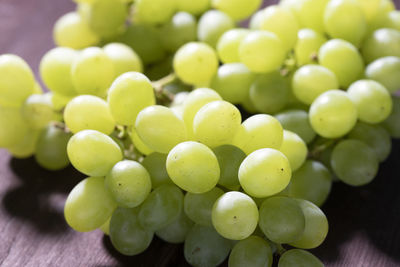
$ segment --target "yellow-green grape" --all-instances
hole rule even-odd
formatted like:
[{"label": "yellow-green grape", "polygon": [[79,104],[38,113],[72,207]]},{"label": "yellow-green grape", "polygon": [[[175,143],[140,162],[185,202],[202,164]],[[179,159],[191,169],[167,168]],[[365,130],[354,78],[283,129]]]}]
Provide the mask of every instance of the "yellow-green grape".
[{"label": "yellow-green grape", "polygon": [[359,80],[350,86],[347,91],[349,97],[355,104],[357,108],[358,112],[358,116],[361,121],[374,124],[382,122],[389,116],[392,110],[392,100],[390,95],[388,91],[384,86],[377,82],[370,80]]},{"label": "yellow-green grape", "polygon": [[114,69],[113,62],[101,48],[95,47],[90,47],[81,51],[74,62],[72,66],[71,73],[72,80],[76,91],[80,94],[89,94],[101,96],[105,95],[108,88],[111,84],[114,78]]},{"label": "yellow-green grape", "polygon": [[259,114],[250,117],[244,121],[239,129],[236,134],[233,140],[233,144],[243,150],[247,155],[259,149],[266,148],[272,148],[279,149],[282,143],[283,139],[283,129],[281,125],[278,120],[271,116],[266,114]]},{"label": "yellow-green grape", "polygon": [[53,35],[54,41],[58,46],[69,47],[75,49],[82,49],[86,47],[95,45],[99,42],[99,38],[90,28],[87,22],[76,12],[71,12],[64,15],[58,19],[54,26],[53,31]]},{"label": "yellow-green grape", "polygon": [[269,148],[264,148],[255,151],[246,157],[239,169],[239,182],[246,193],[253,197],[262,198],[270,196],[280,192],[289,184],[291,176],[291,170],[289,161],[283,153],[277,150]]},{"label": "yellow-green grape", "polygon": [[245,37],[251,32],[246,29],[236,28],[227,31],[220,37],[216,47],[218,55],[220,59],[223,63],[229,63],[240,62],[239,53],[239,48],[240,44]]},{"label": "yellow-green grape", "polygon": [[251,197],[243,193],[235,191],[226,193],[217,199],[214,204],[212,210],[212,223],[217,232],[224,237],[233,240],[242,240],[250,236],[254,231],[256,229],[259,217],[258,209],[256,204]]},{"label": "yellow-green grape", "polygon": [[36,148],[36,144],[39,137],[40,130],[30,130],[29,134],[26,134],[23,139],[14,145],[7,148],[9,152],[13,157],[18,158],[22,158],[20,159],[31,157],[35,152]]},{"label": "yellow-green grape", "polygon": [[65,203],[64,212],[65,218],[70,227],[79,232],[88,232],[97,229],[105,223],[111,215],[117,206],[109,192],[106,189],[104,185],[104,177],[90,177],[85,179],[76,185],[69,194]]},{"label": "yellow-green grape", "polygon": [[374,80],[380,83],[391,93],[395,93],[400,87],[400,75],[396,75],[400,72],[400,57],[392,57],[391,56],[387,57],[379,58],[368,65],[365,71],[365,76],[369,79]]},{"label": "yellow-green grape", "polygon": [[56,113],[53,106],[51,99],[51,95],[47,93],[45,94],[32,94],[27,98],[22,106],[21,111],[24,118],[30,127],[34,129],[40,129],[45,127],[49,122],[61,120],[61,114]]},{"label": "yellow-green grape", "polygon": [[317,61],[317,55],[320,48],[327,40],[325,36],[320,33],[313,30],[305,28],[298,31],[298,39],[295,48],[294,47],[296,62],[298,66],[300,66],[312,63]]},{"label": "yellow-green grape", "polygon": [[[368,23],[369,31],[372,32],[377,29],[385,27],[381,27],[382,24],[385,20],[388,13],[394,11],[396,8],[392,0],[380,0],[379,3],[380,1],[379,7],[374,11],[376,12],[375,16],[371,19],[369,19]],[[370,0],[373,1],[375,0]]]},{"label": "yellow-green grape", "polygon": [[314,100],[310,108],[309,115],[310,122],[315,132],[326,138],[336,138],[346,135],[355,126],[358,116],[356,104],[354,104],[347,93],[339,90],[331,90],[322,94]]},{"label": "yellow-green grape", "polygon": [[271,248],[267,241],[260,237],[253,235],[238,242],[233,248],[230,254],[228,263],[230,267],[240,267],[244,266],[261,267],[271,267],[272,265],[273,257]]},{"label": "yellow-green grape", "polygon": [[137,132],[133,129],[131,129],[129,133],[129,135],[135,149],[136,149],[141,153],[145,155],[148,155],[154,152],[154,151],[145,144],[144,143],[142,139],[138,136]]},{"label": "yellow-green grape", "polygon": [[284,130],[283,141],[281,146],[279,150],[288,158],[291,168],[293,172],[295,171],[302,166],[306,159],[308,152],[307,146],[305,142],[295,133],[291,132],[287,130]]},{"label": "yellow-green grape", "polygon": [[146,169],[149,172],[151,180],[151,184],[153,188],[156,188],[161,185],[166,184],[170,184],[173,182],[172,181],[169,177],[167,172],[166,167],[167,154],[163,154],[154,152],[150,154],[143,159],[142,164]]},{"label": "yellow-green grape", "polygon": [[278,267],[291,267],[295,266],[320,267],[324,267],[324,265],[319,259],[309,252],[304,250],[298,249],[292,249],[287,251],[283,254],[282,255],[279,260]]},{"label": "yellow-green grape", "polygon": [[71,101],[73,97],[66,96],[56,93],[52,92],[49,92],[52,104],[53,107],[55,111],[62,111],[70,101]]},{"label": "yellow-green grape", "polygon": [[98,131],[108,135],[114,131],[115,126],[115,122],[111,114],[108,106],[106,101],[99,97],[90,95],[81,95],[74,98],[69,102],[65,108],[64,113],[64,118],[66,125],[71,131],[72,133],[76,133],[83,130],[89,129]]},{"label": "yellow-green grape", "polygon": [[173,66],[177,76],[183,81],[190,84],[199,85],[207,85],[210,81],[217,71],[218,67],[218,59],[216,53],[213,48],[208,45],[204,43],[196,42],[191,42],[182,46],[175,54],[173,62]]},{"label": "yellow-green grape", "polygon": [[367,23],[366,18],[363,12],[362,7],[357,0],[330,0],[327,5],[325,9],[324,16],[324,24],[325,30],[331,38],[336,38],[345,40],[353,44],[354,46],[359,47],[364,39],[367,31]]},{"label": "yellow-green grape", "polygon": [[352,83],[361,77],[364,71],[364,65],[363,60],[360,54],[355,46],[348,42],[343,40],[337,39],[332,39],[321,46],[318,55],[319,64],[331,70],[336,76],[339,82],[339,85],[346,88]]},{"label": "yellow-green grape", "polygon": [[148,196],[151,190],[151,181],[150,176],[146,169],[140,164],[134,161],[128,160],[123,160],[114,165],[114,166],[111,170],[107,175],[105,179],[105,185],[119,206],[127,207],[131,208],[139,206]]},{"label": "yellow-green grape", "polygon": [[301,110],[288,110],[275,115],[275,117],[281,124],[284,129],[295,133],[299,135],[307,144],[311,143],[314,139],[316,135],[315,131],[312,128],[308,118],[308,112]]},{"label": "yellow-green grape", "polygon": [[4,107],[17,107],[21,106],[27,97],[32,94],[34,90],[35,82],[34,77],[32,71],[27,63],[23,59],[18,56],[10,54],[4,54],[0,56],[0,104]]},{"label": "yellow-green grape", "polygon": [[111,216],[103,225],[98,228],[104,233],[104,234],[108,236],[110,235],[109,230],[110,232],[110,226]]},{"label": "yellow-green grape", "polygon": [[82,173],[93,176],[105,176],[117,162],[121,161],[123,157],[121,150],[117,143],[112,140],[112,138],[100,132],[93,130],[84,130],[77,133],[69,140],[67,148],[68,156],[73,166]]},{"label": "yellow-green grape", "polygon": [[209,9],[211,2],[210,4],[210,0],[199,0],[195,1],[185,0],[176,0],[177,2],[177,7],[179,11],[182,11],[190,13],[197,16],[203,13]]},{"label": "yellow-green grape", "polygon": [[21,142],[30,131],[29,127],[27,123],[22,116],[20,108],[8,107],[4,107],[0,105],[0,148],[8,148],[16,145]]},{"label": "yellow-green grape", "polygon": [[212,7],[219,10],[224,12],[229,15],[229,16],[235,20],[242,20],[248,17],[256,11],[257,11],[260,6],[262,2],[261,0],[251,0],[247,1],[237,0],[212,0]]},{"label": "yellow-green grape", "polygon": [[203,106],[195,115],[193,123],[193,128],[195,139],[200,142],[210,147],[215,147],[217,146],[231,143],[234,136],[238,130],[241,124],[241,115],[239,110],[233,105],[225,101],[214,101]]},{"label": "yellow-green grape", "polygon": [[173,15],[177,8],[177,0],[135,0],[134,5],[134,11],[133,18],[135,22],[154,25],[166,23]]},{"label": "yellow-green grape", "polygon": [[371,21],[377,14],[379,10],[382,0],[357,0],[357,1],[361,8],[364,14],[367,21]]},{"label": "yellow-green grape", "polygon": [[180,216],[174,221],[160,230],[157,230],[155,234],[161,239],[169,243],[178,244],[178,243],[182,243],[185,241],[186,237],[193,226],[194,223],[188,218],[184,212],[181,212]]},{"label": "yellow-green grape", "polygon": [[285,51],[282,43],[280,39],[274,33],[266,31],[255,31],[248,34],[242,41],[239,47],[239,55],[240,61],[246,65],[251,71],[260,73],[264,73],[272,71],[277,69],[283,64],[285,57]]},{"label": "yellow-green grape", "polygon": [[103,47],[104,51],[114,64],[114,71],[115,77],[117,77],[124,73],[132,71],[137,72],[143,72],[143,65],[141,60],[137,53],[133,49],[126,45],[121,43],[110,43]]},{"label": "yellow-green grape", "polygon": [[35,83],[33,90],[33,94],[43,94],[44,92],[42,87],[36,80]]},{"label": "yellow-green grape", "polygon": [[154,106],[149,106],[141,111],[136,118],[135,129],[138,135],[145,145],[157,152],[162,153],[168,153],[173,147],[187,139],[187,134],[185,125],[182,119],[181,119],[170,109],[163,106],[156,105]]},{"label": "yellow-green grape", "polygon": [[310,202],[306,200],[296,199],[303,212],[305,219],[305,228],[303,233],[297,241],[289,243],[290,245],[298,248],[309,249],[317,247],[324,241],[327,235],[328,231],[328,222],[326,217],[324,213],[317,206]]},{"label": "yellow-green grape", "polygon": [[393,103],[393,107],[392,112],[388,118],[382,123],[382,125],[390,134],[393,138],[400,138],[400,124],[398,123],[400,120],[400,98],[396,96],[393,96],[392,99]]},{"label": "yellow-green grape", "polygon": [[243,109],[249,114],[253,114],[258,113],[257,109],[255,108],[253,103],[250,99],[250,98],[249,94],[245,99],[242,99],[242,102],[240,104]]},{"label": "yellow-green grape", "polygon": [[375,31],[365,40],[361,49],[364,60],[369,63],[379,58],[389,56],[393,56],[400,57],[400,31],[393,29],[389,29],[383,28],[385,29],[379,29]]},{"label": "yellow-green grape", "polygon": [[260,25],[263,18],[263,13],[264,9],[260,9],[251,16],[249,23],[249,29],[253,30],[257,30],[260,29]]},{"label": "yellow-green grape", "polygon": [[390,28],[395,29],[400,31],[400,12],[399,10],[396,10],[389,12],[385,15],[380,23],[379,28]]},{"label": "yellow-green grape", "polygon": [[56,47],[47,52],[43,57],[40,63],[40,74],[43,81],[46,86],[54,93],[60,94],[66,96],[72,96],[77,95],[71,78],[71,71],[72,65],[78,54],[78,52],[73,49],[65,47]]},{"label": "yellow-green grape", "polygon": [[147,107],[155,104],[155,97],[152,85],[149,79],[143,74],[136,72],[129,72],[123,74],[114,81],[108,91],[108,96],[107,100],[112,115],[118,124],[129,125],[135,125],[136,118],[140,111]]},{"label": "yellow-green grape", "polygon": [[220,175],[220,170],[217,159],[213,151],[203,144],[191,141],[187,141],[179,144],[170,151],[167,158],[166,167],[169,175],[173,182],[186,191],[197,194],[204,193],[212,189],[218,182]]},{"label": "yellow-green grape", "polygon": [[225,13],[218,10],[209,10],[203,14],[200,18],[198,22],[197,35],[198,40],[207,44],[214,48],[216,47],[218,41],[222,34],[231,29],[235,27],[235,22],[230,16]]}]

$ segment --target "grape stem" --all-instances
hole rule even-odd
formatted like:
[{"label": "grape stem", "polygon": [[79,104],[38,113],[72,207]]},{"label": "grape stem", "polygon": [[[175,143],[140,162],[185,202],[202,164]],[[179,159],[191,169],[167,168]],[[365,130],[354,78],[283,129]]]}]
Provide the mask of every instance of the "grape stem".
[{"label": "grape stem", "polygon": [[152,82],[152,85],[155,91],[156,98],[163,103],[164,102],[166,101],[168,103],[172,102],[174,99],[174,94],[170,93],[169,91],[165,90],[165,86],[173,82],[177,79],[175,73],[172,73],[156,81]]}]

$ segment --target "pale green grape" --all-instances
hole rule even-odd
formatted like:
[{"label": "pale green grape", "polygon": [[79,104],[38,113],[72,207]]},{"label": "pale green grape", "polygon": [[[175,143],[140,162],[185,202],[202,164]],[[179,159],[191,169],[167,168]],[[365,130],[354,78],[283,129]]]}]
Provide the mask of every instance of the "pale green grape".
[{"label": "pale green grape", "polygon": [[178,144],[170,151],[167,158],[166,167],[169,175],[173,182],[186,191],[197,194],[204,193],[212,189],[218,182],[220,175],[220,170],[216,156],[208,147],[200,143],[189,141]]},{"label": "pale green grape", "polygon": [[394,93],[400,89],[400,75],[397,74],[400,73],[400,57],[394,57],[391,56],[387,57],[379,58],[368,65],[365,71],[365,76],[369,79],[375,80],[385,86],[385,87],[390,93]]},{"label": "pale green grape", "polygon": [[184,212],[181,212],[180,216],[174,221],[165,227],[161,229],[156,231],[156,235],[161,239],[169,243],[175,243],[173,244],[182,243],[185,241],[186,237],[193,226],[194,223],[188,218]]},{"label": "pale green grape", "polygon": [[242,102],[240,104],[245,111],[249,114],[253,114],[258,113],[257,109],[255,108],[253,103],[250,99],[250,98],[249,94],[245,99],[242,99]]},{"label": "pale green grape", "polygon": [[143,65],[141,60],[137,53],[133,49],[126,45],[121,43],[110,43],[102,47],[107,56],[110,58],[114,65],[114,73],[115,77],[117,77],[124,73],[132,71],[137,72],[143,72]]},{"label": "pale green grape", "polygon": [[155,151],[148,147],[138,135],[136,131],[135,132],[133,128],[129,131],[129,135],[135,149],[136,149],[140,152],[145,155],[148,155],[154,152]]},{"label": "pale green grape", "polygon": [[195,1],[187,0],[176,0],[177,2],[177,4],[178,10],[190,13],[197,16],[203,13],[209,9],[210,5],[210,0],[199,0]]},{"label": "pale green grape", "polygon": [[173,0],[135,0],[134,5],[134,15],[133,17],[135,21],[146,24],[151,24],[153,25],[158,24],[162,24],[168,21],[173,15],[177,8],[177,1]]},{"label": "pale green grape", "polygon": [[355,125],[358,117],[357,108],[350,98],[347,93],[339,90],[331,90],[322,94],[314,100],[310,108],[309,115],[311,125],[315,132],[324,137],[329,138],[338,138],[348,133]]},{"label": "pale green grape", "polygon": [[19,141],[19,142],[12,146],[8,147],[8,150],[13,157],[18,158],[27,158],[32,156],[35,152],[36,148],[36,144],[39,137],[40,130],[34,130],[29,132],[29,134],[25,134],[25,135],[22,140]]},{"label": "pale green grape", "polygon": [[156,152],[150,154],[144,158],[142,163],[143,165],[149,173],[150,174],[151,182],[152,187],[155,188],[163,184],[168,184],[172,183],[171,179],[169,177],[166,168],[166,164],[167,156],[166,154],[156,153]]},{"label": "pale green grape", "polygon": [[296,242],[291,242],[290,245],[298,248],[309,249],[314,248],[320,245],[325,239],[327,235],[328,231],[328,222],[326,217],[324,213],[317,206],[310,202],[306,200],[296,199],[303,212],[305,219],[305,228],[303,233],[300,238]]},{"label": "pale green grape", "polygon": [[19,144],[23,140],[30,130],[28,125],[22,116],[19,108],[9,107],[4,107],[0,105],[0,148],[7,148],[12,147]]},{"label": "pale green grape", "polygon": [[51,95],[47,93],[45,94],[33,94],[28,97],[23,104],[21,109],[22,115],[25,120],[31,128],[36,129],[40,129],[45,127],[49,122],[61,120],[61,114],[56,113],[53,106],[51,99]]},{"label": "pale green grape", "polygon": [[288,110],[275,115],[275,117],[281,124],[284,129],[291,131],[297,134],[308,144],[313,141],[316,135],[315,131],[312,128],[308,118],[308,112],[301,110]]},{"label": "pale green grape", "polygon": [[305,217],[301,208],[296,200],[287,197],[275,196],[267,199],[263,201],[260,207],[260,219],[259,226],[268,239],[276,243],[289,243],[298,240],[303,233],[305,228]]},{"label": "pale green grape", "polygon": [[87,22],[76,12],[71,12],[65,14],[57,20],[54,26],[53,31],[53,36],[55,44],[59,46],[69,47],[75,49],[81,49],[90,46],[95,45],[99,42],[99,38],[90,28]]},{"label": "pale green grape", "polygon": [[331,156],[331,165],[334,172],[341,181],[353,186],[359,186],[367,184],[372,181],[377,174],[379,165],[379,161],[374,151],[366,144],[358,140],[350,139],[339,142],[335,147]]},{"label": "pale green grape", "polygon": [[52,103],[52,105],[55,111],[62,111],[70,101],[71,101],[73,97],[67,96],[62,95],[57,93],[51,92],[49,92]]},{"label": "pale green grape", "polygon": [[332,183],[332,176],[329,170],[322,164],[316,161],[308,160],[297,170],[293,173],[292,177],[291,182],[288,189],[288,194],[290,197],[308,200],[318,206],[321,206],[326,200],[329,195],[331,189]]},{"label": "pale green grape", "polygon": [[374,17],[370,18],[368,18],[369,20],[369,30],[372,31],[377,30],[375,29],[382,28],[380,26],[389,12],[394,11],[396,8],[392,0],[370,0],[373,1],[379,1],[379,7],[374,11],[376,12]]},{"label": "pale green grape", "polygon": [[260,29],[260,25],[262,21],[263,17],[263,13],[264,9],[260,9],[251,16],[249,23],[249,29],[253,30],[257,30]]},{"label": "pale green grape", "polygon": [[110,232],[110,226],[111,216],[103,225],[98,228],[104,233],[104,234],[108,236],[110,235],[109,230]]},{"label": "pale green grape", "polygon": [[383,127],[388,131],[393,138],[400,138],[400,123],[399,125],[400,117],[400,98],[398,97],[394,97],[392,98],[393,102],[393,108],[392,112],[388,118],[382,123]]},{"label": "pale green grape", "polygon": [[308,152],[307,146],[305,142],[295,133],[291,132],[287,130],[284,130],[283,141],[281,146],[279,150],[288,158],[291,168],[292,171],[295,171],[302,166],[306,159]]},{"label": "pale green grape", "polygon": [[225,101],[213,101],[203,106],[195,115],[193,123],[193,129],[196,140],[210,147],[214,147],[226,144],[230,144],[234,136],[238,130],[241,124],[241,115],[239,110],[233,105]]},{"label": "pale green grape", "polygon": [[273,257],[271,248],[267,241],[266,241],[260,237],[254,235],[238,242],[233,248],[230,254],[229,259],[229,267],[242,267],[246,266],[259,267],[271,267],[272,265]]},{"label": "pale green grape", "polygon": [[183,81],[190,84],[199,85],[207,85],[210,81],[217,71],[218,67],[218,59],[216,53],[213,48],[208,45],[204,43],[194,42],[189,42],[181,47],[175,54],[173,62],[173,66],[177,76]]},{"label": "pale green grape", "polygon": [[282,42],[274,33],[266,31],[255,31],[248,34],[242,41],[239,47],[239,55],[240,61],[246,65],[251,71],[264,73],[276,70],[283,64],[285,57],[285,53]]},{"label": "pale green grape", "polygon": [[0,104],[4,107],[17,107],[21,106],[27,97],[32,94],[34,90],[35,82],[34,77],[32,71],[27,63],[23,59],[18,56],[11,54],[4,54],[0,56]]},{"label": "pale green grape", "polygon": [[235,24],[234,20],[230,16],[225,13],[218,10],[209,10],[203,14],[200,18],[198,22],[197,35],[198,40],[206,43],[211,46],[215,48],[219,39],[223,33],[233,28],[234,28]]},{"label": "pale green grape", "polygon": [[385,17],[384,17],[379,26],[379,28],[391,28],[400,31],[400,12],[399,10],[396,10],[386,13]]},{"label": "pale green grape", "polygon": [[239,53],[239,46],[242,41],[250,32],[249,30],[240,28],[235,28],[225,32],[219,39],[216,47],[218,55],[220,59],[223,63],[229,63],[240,62]]},{"label": "pale green grape", "polygon": [[399,30],[383,28],[384,29],[379,29],[375,31],[365,40],[361,49],[364,60],[369,63],[379,58],[389,56],[393,56],[400,57],[400,32]]},{"label": "pale green grape", "polygon": [[81,51],[74,62],[72,66],[71,73],[72,80],[76,90],[80,94],[91,94],[100,96],[104,96],[108,88],[111,84],[114,78],[114,66],[112,61],[102,49],[95,47],[90,47]]},{"label": "pale green grape", "polygon": [[294,267],[292,266],[301,267],[324,267],[324,265],[319,259],[309,252],[304,250],[298,249],[292,249],[287,251],[283,254],[282,255],[279,260],[278,267]]},{"label": "pale green grape", "polygon": [[246,1],[238,0],[212,0],[212,7],[219,10],[224,12],[229,15],[229,16],[235,20],[240,20],[244,19],[248,17],[256,11],[257,11],[261,4],[262,4],[262,0],[250,0]]},{"label": "pale green grape", "polygon": [[309,105],[321,94],[329,90],[335,89],[339,89],[339,84],[337,79],[334,73],[329,69],[319,65],[305,65],[298,69],[295,73],[292,80],[292,84],[293,92],[297,99],[306,104]]},{"label": "pale green grape", "polygon": [[181,190],[174,185],[161,185],[152,191],[140,207],[140,210],[138,215],[140,224],[145,228],[150,230],[155,231],[159,230],[167,226],[174,221],[179,217],[182,211],[183,203],[183,194]]},{"label": "pale green grape", "polygon": [[240,192],[232,191],[222,195],[222,196],[217,199],[212,208],[212,223],[219,234],[226,238],[233,240],[242,240],[250,236],[256,228],[259,217],[258,209],[256,204],[250,196]]},{"label": "pale green grape", "polygon": [[113,245],[119,252],[125,255],[131,256],[139,254],[146,250],[149,246],[153,238],[154,233],[153,232],[142,227],[139,222],[139,208],[130,209],[126,208],[118,207],[114,212],[111,218],[109,230],[110,234],[110,238]]},{"label": "pale green grape", "polygon": [[319,64],[331,70],[336,76],[339,82],[339,86],[348,87],[352,83],[361,77],[364,71],[364,65],[363,60],[360,54],[355,46],[350,43],[343,40],[337,39],[332,39],[321,46],[318,55]]},{"label": "pale green grape", "polygon": [[390,115],[392,108],[392,102],[391,97],[387,89],[379,83],[371,80],[359,80],[350,86],[347,91],[349,97],[355,104],[357,108],[358,112],[358,116],[361,121],[369,123],[378,123],[383,121]]},{"label": "pale green grape", "polygon": [[106,222],[113,212],[117,205],[112,198],[108,191],[105,189],[103,177],[90,177],[85,179],[76,185],[69,194],[64,206],[64,216],[69,226],[75,230],[81,232],[86,232],[94,230],[100,227]]},{"label": "pale green grape", "polygon": [[146,169],[140,164],[134,161],[128,160],[123,160],[114,165],[114,166],[111,170],[107,175],[105,179],[105,185],[119,206],[127,207],[131,208],[139,206],[148,196],[151,190],[151,181],[150,176]]},{"label": "pale green grape", "polygon": [[320,33],[315,31],[311,29],[306,28],[298,31],[298,39],[296,45],[294,49],[296,61],[297,65],[300,66],[308,64],[317,61],[317,55],[320,48],[327,40],[325,36]]},{"label": "pale green grape", "polygon": [[184,247],[184,256],[186,260],[190,265],[198,267],[210,267],[217,266],[223,262],[229,254],[231,247],[231,242],[221,236],[211,227],[204,226],[198,225],[194,225],[192,229],[189,232],[185,240]]},{"label": "pale green grape", "polygon": [[121,161],[123,157],[121,150],[117,143],[112,140],[109,136],[94,130],[84,130],[77,133],[69,140],[67,148],[68,157],[75,168],[85,174],[93,176],[105,176],[117,162]]},{"label": "pale green grape", "polygon": [[250,117],[244,121],[239,129],[236,134],[233,140],[233,144],[243,150],[247,155],[251,153],[256,150],[264,148],[272,148],[279,149],[282,143],[283,139],[283,129],[281,125],[278,120],[273,117],[269,115],[263,114],[259,114]]},{"label": "pale green grape", "polygon": [[40,74],[42,79],[45,84],[52,92],[66,96],[71,96],[76,95],[76,92],[70,76],[72,65],[78,54],[78,52],[70,48],[64,47],[56,47],[47,52],[43,57],[40,63]]},{"label": "pale green grape", "polygon": [[273,195],[283,190],[289,184],[291,177],[291,170],[289,161],[283,153],[277,150],[270,148],[264,148],[255,151],[246,157],[239,169],[239,181],[244,191],[253,197],[261,198]]},{"label": "pale green grape", "polygon": [[150,106],[142,110],[137,116],[135,124],[135,130],[145,145],[157,152],[162,153],[168,153],[173,147],[181,142],[186,141],[187,137],[186,127],[182,119],[181,119],[170,109],[166,107],[158,105]]},{"label": "pale green grape", "polygon": [[369,21],[374,18],[377,14],[379,9],[380,3],[381,5],[382,0],[357,0],[357,1],[362,9],[367,21]]}]

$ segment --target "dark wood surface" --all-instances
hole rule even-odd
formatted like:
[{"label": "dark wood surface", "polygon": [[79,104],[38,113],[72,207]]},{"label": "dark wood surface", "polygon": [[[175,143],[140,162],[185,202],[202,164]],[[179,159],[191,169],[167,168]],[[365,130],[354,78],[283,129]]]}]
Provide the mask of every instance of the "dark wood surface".
[{"label": "dark wood surface", "polygon": [[[76,233],[66,225],[63,216],[63,204],[67,194],[83,176],[70,167],[60,172],[51,172],[41,169],[32,159],[20,160],[12,158],[5,150],[0,150],[0,266],[175,266],[185,266],[181,245],[168,245],[158,239],[154,240],[149,250],[137,257],[125,257],[118,254],[112,247],[108,239],[99,230],[88,233]],[[341,266],[389,267],[400,266],[400,167],[400,140],[393,143],[393,151],[389,159],[381,165],[378,177],[369,185],[359,188],[354,188],[338,183],[333,186],[332,193],[323,208],[328,217],[330,225],[330,231],[325,243],[313,251],[328,267]],[[43,54],[53,46],[52,37],[52,26],[59,16],[75,8],[71,0],[0,0],[0,53],[15,53],[25,58],[37,74],[38,64]]]}]

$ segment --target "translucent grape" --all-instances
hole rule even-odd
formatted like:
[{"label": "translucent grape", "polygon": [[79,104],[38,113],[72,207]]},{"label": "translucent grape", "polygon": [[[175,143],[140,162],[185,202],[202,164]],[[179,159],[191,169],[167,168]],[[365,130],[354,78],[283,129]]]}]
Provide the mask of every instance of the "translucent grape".
[{"label": "translucent grape", "polygon": [[378,28],[389,28],[394,29],[400,31],[400,12],[399,10],[395,10],[390,12],[389,12],[383,17],[382,21],[380,21]]},{"label": "translucent grape", "polygon": [[178,10],[190,13],[197,16],[203,13],[207,10],[209,9],[210,4],[210,0],[199,0],[195,1],[181,0],[177,0],[177,2]]},{"label": "translucent grape", "polygon": [[284,129],[291,131],[297,134],[308,144],[315,138],[316,134],[312,128],[308,118],[308,112],[301,110],[288,110],[278,114],[274,116],[281,124]]},{"label": "translucent grape", "polygon": [[217,52],[220,59],[223,63],[229,63],[240,62],[239,53],[239,48],[240,44],[245,37],[251,32],[246,29],[237,28],[226,31],[219,39],[217,45]]},{"label": "translucent grape", "polygon": [[256,30],[260,29],[260,25],[262,21],[263,17],[263,9],[261,9],[257,11],[251,16],[249,23],[249,29]]},{"label": "translucent grape", "polygon": [[230,254],[229,259],[229,266],[232,267],[250,266],[255,267],[271,267],[273,259],[272,251],[267,241],[257,236],[254,235],[238,242],[233,248]]},{"label": "translucent grape", "polygon": [[117,77],[124,73],[132,71],[137,72],[142,72],[143,68],[142,61],[138,55],[133,49],[126,45],[121,43],[110,43],[102,47],[107,56],[110,58],[114,65],[114,73],[115,77]]},{"label": "translucent grape", "polygon": [[400,138],[400,124],[398,123],[400,120],[400,98],[398,97],[394,97],[392,98],[393,102],[393,109],[391,114],[382,124],[384,127],[390,134],[393,138]]},{"label": "translucent grape", "polygon": [[55,113],[53,105],[51,99],[51,95],[47,94],[31,94],[25,101],[23,105],[21,110],[23,117],[30,127],[34,129],[40,129],[45,127],[49,122],[61,120],[61,114]]},{"label": "translucent grape", "polygon": [[212,6],[217,9],[224,12],[229,15],[229,16],[235,20],[241,20],[247,18],[259,8],[262,2],[262,0],[252,0],[248,1],[234,0],[212,0]]},{"label": "translucent grape", "polygon": [[108,236],[110,235],[109,230],[110,230],[110,226],[111,216],[103,225],[98,228],[104,233],[104,234]]},{"label": "translucent grape", "polygon": [[361,7],[366,18],[369,21],[375,17],[376,16],[379,9],[379,7],[382,1],[380,0],[357,0],[357,1]]},{"label": "translucent grape", "polygon": [[327,40],[322,34],[311,29],[302,29],[298,31],[298,39],[296,45],[294,49],[295,53],[296,62],[298,66],[309,64],[317,60],[317,55],[320,48]]},{"label": "translucent grape", "polygon": [[19,108],[8,107],[4,107],[0,106],[0,147],[5,148],[12,147],[18,144],[23,140],[30,130],[28,125],[22,116]]},{"label": "translucent grape", "polygon": [[24,138],[14,145],[7,148],[9,152],[13,157],[18,158],[27,158],[32,156],[35,152],[36,148],[36,144],[39,137],[40,130],[33,130],[35,131],[30,131],[30,133],[25,135]]},{"label": "translucent grape", "polygon": [[319,259],[309,252],[304,250],[298,249],[292,249],[287,251],[283,254],[282,255],[279,260],[278,267],[290,267],[294,266],[303,267],[324,267],[324,265]]},{"label": "translucent grape", "polygon": [[149,173],[150,174],[151,182],[152,187],[155,188],[163,184],[168,184],[172,183],[171,179],[169,177],[166,168],[166,164],[167,156],[166,154],[156,153],[156,152],[150,154],[144,158],[142,163],[143,165]]},{"label": "translucent grape", "polygon": [[400,57],[400,31],[394,29],[390,29],[382,28],[384,29],[379,29],[375,31],[365,40],[361,49],[363,57],[367,63],[369,63],[379,58],[389,56],[393,56]]},{"label": "translucent grape", "polygon": [[165,227],[157,231],[156,230],[156,235],[163,240],[169,243],[183,243],[185,240],[188,233],[191,229],[192,228],[194,223],[186,216],[184,212],[181,212],[180,216],[174,221]]},{"label": "translucent grape", "polygon": [[198,40],[206,43],[212,47],[216,47],[218,41],[221,35],[225,32],[233,28],[234,28],[235,24],[233,20],[230,16],[223,12],[216,10],[209,10],[203,14],[200,18],[198,22],[197,35]]},{"label": "translucent grape", "polygon": [[365,71],[365,76],[369,79],[375,80],[385,86],[385,87],[390,93],[394,93],[400,89],[400,76],[396,74],[400,73],[400,57],[394,57],[388,56],[390,57],[385,57],[377,59],[368,65]]},{"label": "translucent grape", "polygon": [[287,130],[284,130],[283,141],[281,146],[279,150],[288,158],[291,168],[292,171],[296,171],[303,164],[306,159],[308,152],[307,146],[305,142],[295,133],[291,132]]},{"label": "translucent grape", "polygon": [[154,152],[155,151],[148,147],[138,135],[136,131],[135,132],[133,128],[129,131],[129,135],[133,145],[135,149],[136,149],[140,152],[145,155],[148,155]]},{"label": "translucent grape", "polygon": [[177,7],[175,0],[136,0],[134,4],[134,19],[141,23],[150,24],[162,24],[166,22],[171,18],[175,11]]},{"label": "translucent grape", "polygon": [[65,96],[57,93],[49,92],[52,103],[52,105],[55,111],[62,111],[73,97]]}]

